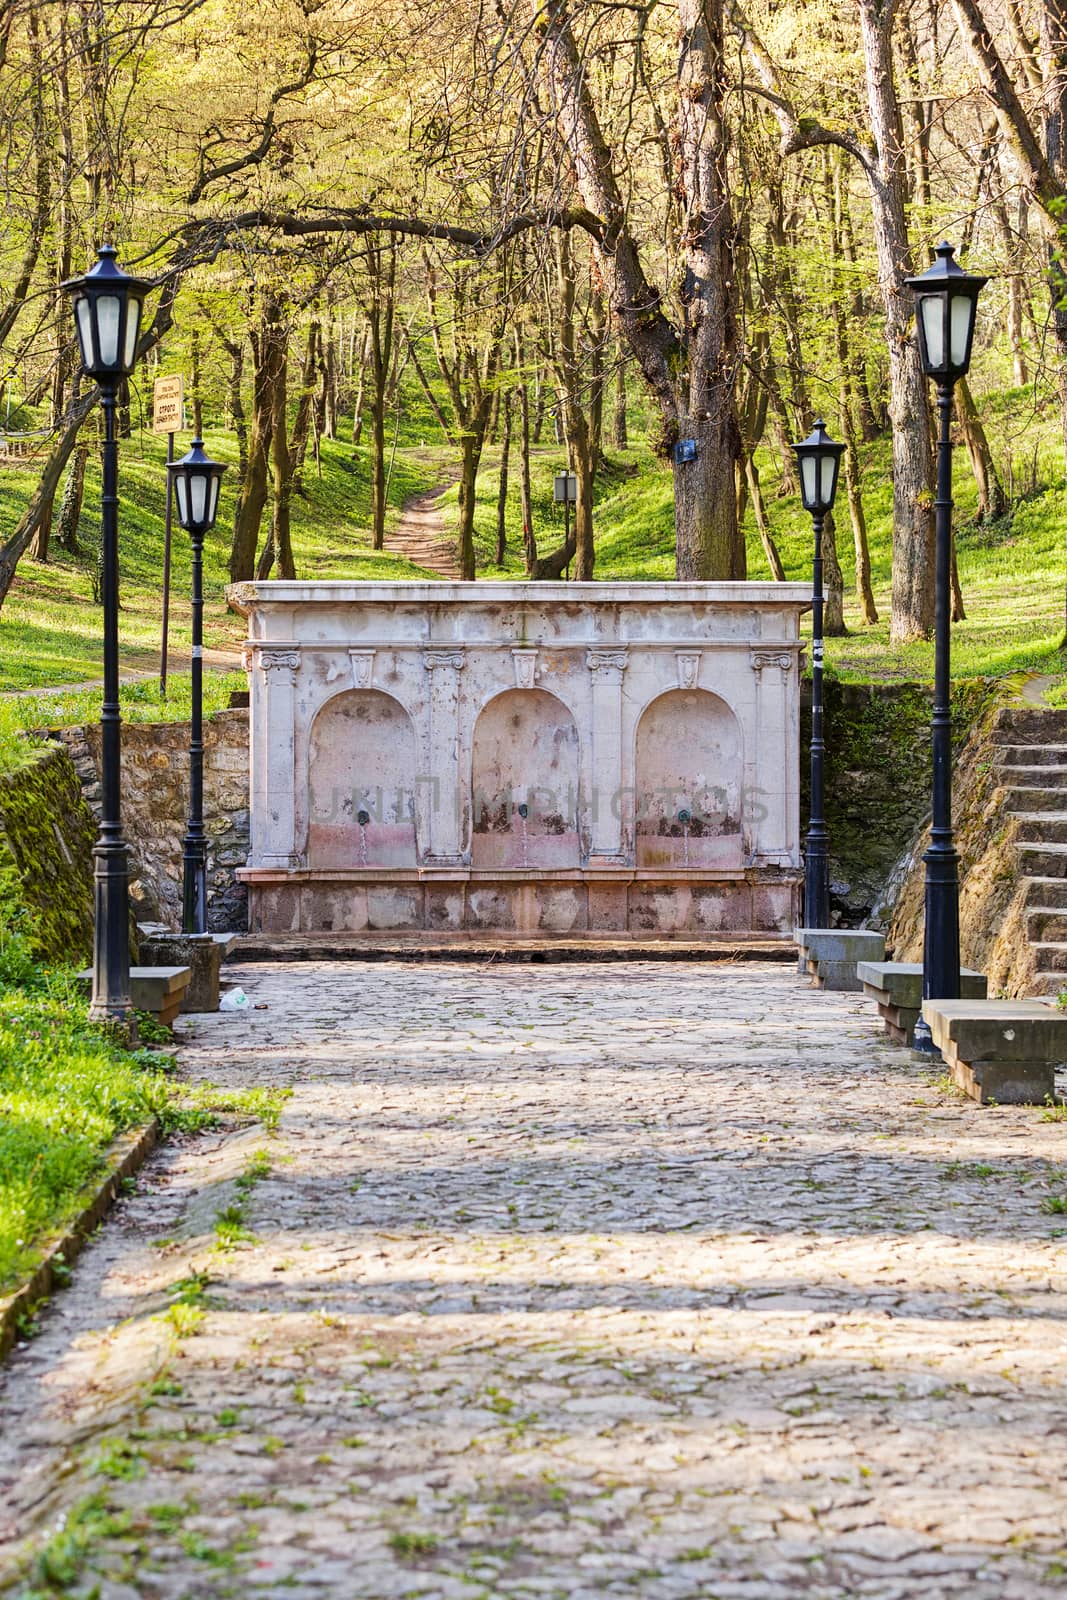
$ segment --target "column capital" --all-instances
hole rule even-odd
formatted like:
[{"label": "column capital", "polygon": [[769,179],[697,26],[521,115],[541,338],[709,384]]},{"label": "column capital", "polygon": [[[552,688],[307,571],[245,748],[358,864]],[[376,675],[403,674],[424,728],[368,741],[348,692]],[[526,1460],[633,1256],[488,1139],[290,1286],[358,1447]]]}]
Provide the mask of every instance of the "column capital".
[{"label": "column capital", "polygon": [[295,649],[264,645],[252,648],[259,666],[269,678],[275,674],[281,683],[294,684],[296,673],[300,666],[300,652]]},{"label": "column capital", "polygon": [[451,669],[455,671],[461,670],[465,664],[465,652],[461,649],[425,649],[422,656],[423,664],[427,671],[433,672],[438,669]]},{"label": "column capital", "polygon": [[751,648],[751,664],[754,671],[759,675],[765,668],[775,668],[781,671],[783,677],[787,676],[791,670],[793,662],[793,652],[780,648]]},{"label": "column capital", "polygon": [[611,683],[620,683],[628,662],[628,650],[617,648],[592,648],[587,651],[586,664],[594,679]]}]

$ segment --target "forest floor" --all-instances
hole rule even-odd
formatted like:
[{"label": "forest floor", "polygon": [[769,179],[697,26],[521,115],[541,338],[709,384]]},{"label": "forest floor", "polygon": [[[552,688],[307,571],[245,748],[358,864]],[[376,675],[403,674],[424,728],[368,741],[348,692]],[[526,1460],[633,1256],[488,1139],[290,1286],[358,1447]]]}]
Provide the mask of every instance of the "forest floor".
[{"label": "forest floor", "polygon": [[785,1595],[1039,1600],[1067,1576],[1067,1436],[1062,1428],[1063,1218],[1067,1120],[1036,1108],[977,1109],[886,1041],[872,1007],[857,996],[812,991],[782,965],[514,966],[277,963],[232,970],[259,1010],[184,1019],[178,1074],[186,1083],[290,1091],[274,1133],[234,1129],[172,1140],[157,1153],[0,1378],[0,1534],[9,1585],[21,1600],[74,1592],[111,1600],[432,1596],[770,1600]]}]

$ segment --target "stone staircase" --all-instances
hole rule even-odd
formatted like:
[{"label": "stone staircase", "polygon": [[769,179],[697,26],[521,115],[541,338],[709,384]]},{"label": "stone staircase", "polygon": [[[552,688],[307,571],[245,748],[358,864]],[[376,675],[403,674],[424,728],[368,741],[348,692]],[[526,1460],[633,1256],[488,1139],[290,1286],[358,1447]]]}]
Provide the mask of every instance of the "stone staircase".
[{"label": "stone staircase", "polygon": [[1033,961],[1033,987],[1035,993],[1056,993],[1067,984],[1067,711],[1007,708],[999,714],[994,735],[996,777],[1003,790],[1004,810],[1014,823],[1012,842],[1019,866],[1023,925]]}]

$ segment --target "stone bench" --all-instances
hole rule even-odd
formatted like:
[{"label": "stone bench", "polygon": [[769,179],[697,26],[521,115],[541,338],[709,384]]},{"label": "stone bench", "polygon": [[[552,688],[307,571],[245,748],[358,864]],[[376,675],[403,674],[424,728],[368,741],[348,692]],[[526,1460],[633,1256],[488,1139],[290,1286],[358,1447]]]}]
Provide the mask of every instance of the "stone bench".
[{"label": "stone bench", "polygon": [[[154,1015],[163,1026],[171,1029],[182,1007],[183,1000],[191,979],[191,969],[186,966],[136,966],[130,968],[130,991],[131,1003],[135,1009]],[[88,986],[92,984],[92,971],[79,973],[79,979]]]},{"label": "stone bench", "polygon": [[176,933],[151,925],[140,928],[139,948],[143,960],[161,968],[171,963],[189,967],[191,975],[180,1009],[184,1013],[213,1012],[219,1009],[221,965],[236,941],[237,934],[207,934],[197,935]]},{"label": "stone bench", "polygon": [[857,963],[861,961],[882,961],[885,954],[885,938],[883,934],[870,930],[797,928],[794,935],[799,951],[798,969],[802,973],[809,973],[814,988],[859,992],[862,986],[857,974]]},{"label": "stone bench", "polygon": [[1054,1095],[1054,1068],[1067,1061],[1067,1015],[1036,1000],[929,999],[923,1002],[922,1013],[957,1085],[980,1104],[1046,1104]]},{"label": "stone bench", "polygon": [[[896,1043],[910,1047],[913,1043],[913,1032],[922,1006],[923,964],[876,961],[864,961],[857,964],[857,974],[865,995],[876,1002],[887,1032]],[[970,969],[960,969],[961,999],[985,999],[987,992],[987,980],[985,976]]]}]

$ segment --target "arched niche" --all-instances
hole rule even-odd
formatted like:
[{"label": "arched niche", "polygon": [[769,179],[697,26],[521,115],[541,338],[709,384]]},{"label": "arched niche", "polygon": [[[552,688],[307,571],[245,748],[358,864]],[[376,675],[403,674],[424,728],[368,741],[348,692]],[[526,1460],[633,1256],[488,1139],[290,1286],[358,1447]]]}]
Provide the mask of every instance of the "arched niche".
[{"label": "arched niche", "polygon": [[308,802],[308,866],[312,869],[347,869],[365,867],[414,867],[417,863],[415,819],[416,741],[411,721],[405,709],[392,697],[373,688],[347,691],[329,700],[317,714],[310,734]]},{"label": "arched niche", "polygon": [[496,696],[481,712],[474,728],[472,767],[472,865],[477,868],[578,867],[581,853],[578,826],[579,740],[573,715],[557,697],[539,689],[514,689]]},{"label": "arched niche", "polygon": [[703,689],[676,689],[659,696],[644,710],[636,734],[637,867],[739,868],[744,864],[741,816],[743,769],[741,732],[733,711],[721,698]]}]

